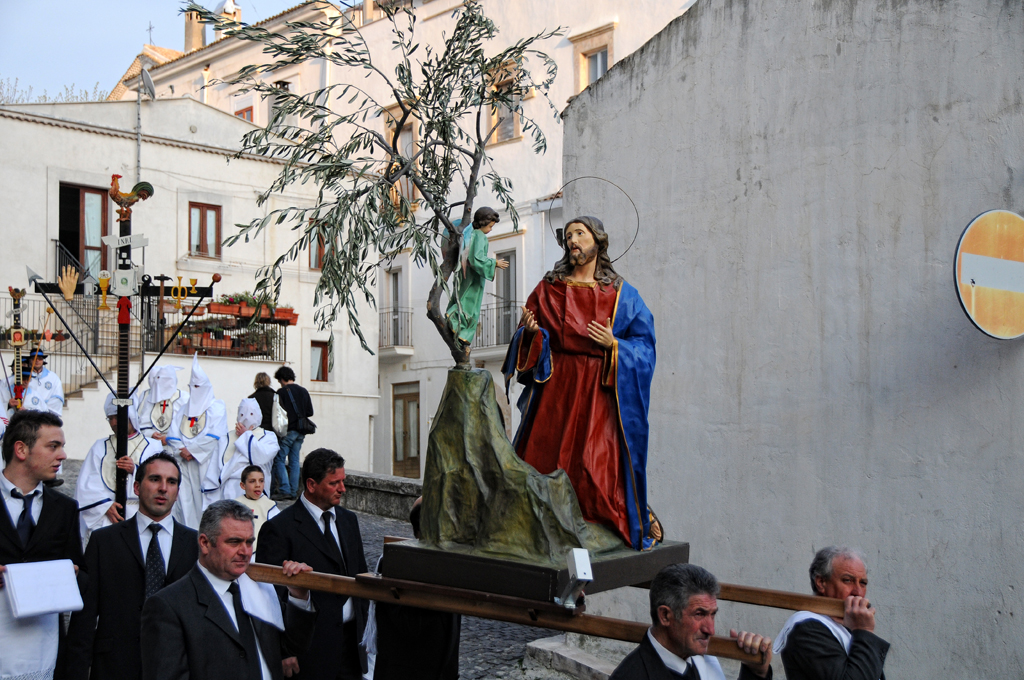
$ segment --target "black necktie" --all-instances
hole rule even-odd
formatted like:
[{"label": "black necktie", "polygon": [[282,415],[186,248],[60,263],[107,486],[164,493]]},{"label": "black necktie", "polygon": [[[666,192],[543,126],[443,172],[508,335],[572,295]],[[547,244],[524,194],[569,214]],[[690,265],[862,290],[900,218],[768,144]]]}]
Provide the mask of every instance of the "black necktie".
[{"label": "black necktie", "polygon": [[233,597],[233,604],[237,626],[245,652],[245,662],[247,670],[245,677],[253,680],[262,679],[262,671],[259,659],[256,637],[249,617],[242,606],[239,587],[237,582],[232,581],[228,589]]},{"label": "black necktie", "polygon": [[11,492],[12,498],[23,499],[23,509],[17,521],[16,529],[23,547],[27,547],[35,525],[31,510],[33,501],[40,492],[36,491],[26,495],[22,494],[16,487]]},{"label": "black necktie", "polygon": [[165,585],[166,574],[164,561],[158,538],[162,526],[154,521],[148,528],[152,534],[146,556],[145,573],[145,600],[160,590]]},{"label": "black necktie", "polygon": [[341,552],[340,547],[331,530],[332,517],[331,513],[324,511],[322,517],[325,537],[330,546],[334,549],[336,556],[340,559],[343,573],[347,573],[347,568],[343,553]]},{"label": "black necktie", "polygon": [[686,680],[701,680],[700,674],[692,660],[693,659],[687,659],[686,669],[684,673],[680,674],[673,672],[676,675]]}]

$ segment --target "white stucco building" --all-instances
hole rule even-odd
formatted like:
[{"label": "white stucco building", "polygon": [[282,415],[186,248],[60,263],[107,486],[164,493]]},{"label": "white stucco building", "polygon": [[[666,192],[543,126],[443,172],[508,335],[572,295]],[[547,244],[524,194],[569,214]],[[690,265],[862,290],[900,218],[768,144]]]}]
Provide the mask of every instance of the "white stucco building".
[{"label": "white stucco building", "polygon": [[[368,471],[420,478],[427,434],[453,358],[425,314],[426,297],[433,281],[430,271],[414,265],[406,252],[392,260],[381,263],[377,299],[379,318],[379,409],[374,426],[374,452]],[[516,120],[489,149],[495,167],[512,180],[521,224],[516,233],[506,214],[490,235],[491,253],[512,263],[488,288],[472,357],[477,364],[498,374],[508,341],[518,322],[519,307],[539,279],[561,255],[554,233],[564,225],[560,196],[555,196],[562,184],[561,123],[542,96],[524,100],[525,113],[537,121],[547,137],[548,149],[544,155],[534,155]],[[486,0],[483,7],[500,31],[493,47],[495,51],[523,37],[561,26],[566,33],[537,47],[552,56],[560,69],[550,99],[558,109],[682,12],[691,3],[686,0],[640,0],[626,4],[615,0],[575,0],[559,2]],[[226,85],[204,85],[228,77],[245,65],[265,61],[259,47],[240,41],[219,39],[207,44],[195,17],[186,15],[185,55],[150,66],[159,99],[187,96],[264,126],[274,104]],[[391,51],[391,25],[372,1],[345,10],[360,29],[379,67],[390,74],[397,58]],[[320,60],[287,67],[274,73],[275,82],[300,95],[351,76]],[[455,0],[402,2],[417,14],[416,35],[420,43],[439,44],[442,34],[453,26],[452,12],[461,4]],[[282,30],[286,21],[310,20],[339,10],[329,5],[301,5],[260,23],[267,31]],[[386,107],[391,100],[376,81],[358,79]],[[498,205],[484,189],[474,205]],[[316,276],[315,255],[310,256],[305,275]],[[121,97],[134,98],[134,91],[125,91]],[[384,118],[376,120],[383,130]]]},{"label": "white stucco building", "polygon": [[[169,330],[180,316],[170,298],[178,277],[207,286],[216,272],[224,278],[214,289],[217,295],[253,290],[256,271],[290,244],[288,230],[267,230],[256,239],[230,247],[217,245],[235,227],[280,206],[309,204],[314,198],[311,189],[298,187],[285,195],[274,195],[266,206],[257,206],[257,196],[279,171],[279,163],[249,156],[233,159],[239,140],[252,124],[187,97],[142,103],[141,178],[154,186],[154,196],[134,206],[132,231],[149,239],[147,248],[133,252],[149,276],[169,275],[164,310],[133,319],[132,375],[138,376],[140,328],[146,318],[152,323],[146,354],[150,362],[157,344],[174,334],[158,324],[161,317]],[[136,105],[134,101],[67,104],[37,104],[0,107],[0,198],[5,208],[0,269],[8,274],[3,286],[26,287],[26,264],[48,281],[56,281],[59,266],[77,261],[96,275],[101,268],[114,269],[113,259],[98,240],[104,235],[118,233],[116,206],[107,196],[112,174],[121,174],[120,189],[127,193],[136,182]],[[251,393],[256,372],[272,374],[281,364],[291,365],[312,396],[319,432],[306,438],[305,449],[330,444],[342,449],[355,470],[369,467],[373,415],[377,414],[376,362],[348,333],[336,332],[334,370],[317,361],[329,336],[314,329],[312,297],[317,275],[295,263],[285,268],[281,299],[299,314],[295,325],[260,324],[249,330],[241,319],[208,313],[193,319],[162,362],[183,365],[178,384],[186,389],[193,348],[199,350],[218,397],[226,401],[231,424],[239,401]],[[101,409],[107,388],[99,383],[70,339],[43,342],[51,368],[63,379],[68,398],[64,411],[69,457],[83,458],[94,440],[110,433]],[[57,308],[88,341],[109,381],[116,386],[116,312],[97,312],[97,299],[76,301],[74,309],[61,299]],[[36,294],[27,296],[25,327],[42,330],[45,305]],[[13,353],[3,345],[2,362],[9,365]],[[4,313],[11,307],[6,291],[0,301]],[[377,329],[371,322],[365,332],[375,342]],[[61,324],[54,318],[48,328],[58,331]]]},{"label": "white stucco building", "polygon": [[[870,601],[878,610],[875,632],[890,642],[886,678],[1021,677],[1024,659],[1023,465],[1024,346],[984,336],[965,316],[954,289],[954,254],[963,228],[983,210],[1024,210],[1023,110],[1024,12],[1019,4],[989,1],[870,3],[781,1],[728,3],[701,0],[569,106],[565,114],[565,177],[590,172],[619,182],[640,206],[642,226],[636,246],[616,265],[653,309],[658,337],[658,361],[652,390],[649,499],[671,539],[690,541],[690,559],[728,582],[809,593],[807,570],[814,551],[830,544],[851,544],[867,553]],[[742,605],[723,606],[717,624],[776,636],[788,612]],[[566,193],[567,210],[590,206],[614,224],[631,216],[615,197],[584,187]],[[647,617],[643,607],[602,607],[594,601],[587,611]]]}]

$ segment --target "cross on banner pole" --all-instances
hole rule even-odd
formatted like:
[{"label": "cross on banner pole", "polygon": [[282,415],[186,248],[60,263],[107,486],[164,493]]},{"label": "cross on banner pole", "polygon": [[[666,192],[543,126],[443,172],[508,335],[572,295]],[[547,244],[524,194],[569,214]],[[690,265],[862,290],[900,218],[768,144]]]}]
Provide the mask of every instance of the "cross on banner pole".
[{"label": "cross on banner pole", "polygon": [[[128,431],[129,419],[128,408],[131,403],[129,385],[131,302],[130,296],[138,292],[138,283],[131,256],[133,241],[131,230],[131,206],[140,200],[147,200],[154,192],[152,185],[146,182],[138,182],[128,194],[120,192],[118,184],[119,175],[113,175],[109,195],[118,206],[119,237],[117,241],[116,262],[112,290],[119,298],[117,303],[118,315],[118,363],[117,392],[114,402],[117,406],[116,448],[115,459],[128,455]],[[127,505],[127,472],[117,467],[116,473],[115,502],[121,506],[122,517],[126,517]]]}]

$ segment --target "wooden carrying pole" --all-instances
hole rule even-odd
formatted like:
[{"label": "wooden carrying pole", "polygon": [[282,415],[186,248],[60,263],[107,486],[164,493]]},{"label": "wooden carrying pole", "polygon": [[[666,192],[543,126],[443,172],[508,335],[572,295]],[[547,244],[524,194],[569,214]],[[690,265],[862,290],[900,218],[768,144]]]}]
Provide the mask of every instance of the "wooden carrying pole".
[{"label": "wooden carrying pole", "polygon": [[721,591],[717,599],[797,611],[809,611],[826,616],[842,618],[844,614],[844,601],[839,599],[805,595],[790,592],[721,583]]},{"label": "wooden carrying pole", "polygon": [[[262,564],[251,564],[246,572],[253,580],[277,585],[302,587],[325,592],[496,620],[638,643],[648,631],[648,624],[605,617],[574,613],[554,604],[413,582],[385,579],[368,573],[354,578],[308,571],[293,577],[284,577],[280,567]],[[743,652],[731,638],[717,636],[710,639],[707,654],[753,664],[761,663],[760,656]]]}]

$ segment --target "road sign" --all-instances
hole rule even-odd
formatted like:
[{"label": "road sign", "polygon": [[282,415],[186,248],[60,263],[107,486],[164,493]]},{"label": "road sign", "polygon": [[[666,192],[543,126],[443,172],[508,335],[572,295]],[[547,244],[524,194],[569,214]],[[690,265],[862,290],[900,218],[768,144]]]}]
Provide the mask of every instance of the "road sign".
[{"label": "road sign", "polygon": [[110,235],[102,237],[102,242],[106,245],[113,248],[118,248],[128,246],[134,249],[144,247],[148,245],[148,238],[141,234],[133,234],[126,236],[122,236]]},{"label": "road sign", "polygon": [[1013,339],[1024,336],[1024,218],[1012,212],[1001,210],[990,210],[974,218],[964,231],[957,246],[954,265],[955,284],[961,306],[974,325],[985,334],[997,339]]}]

